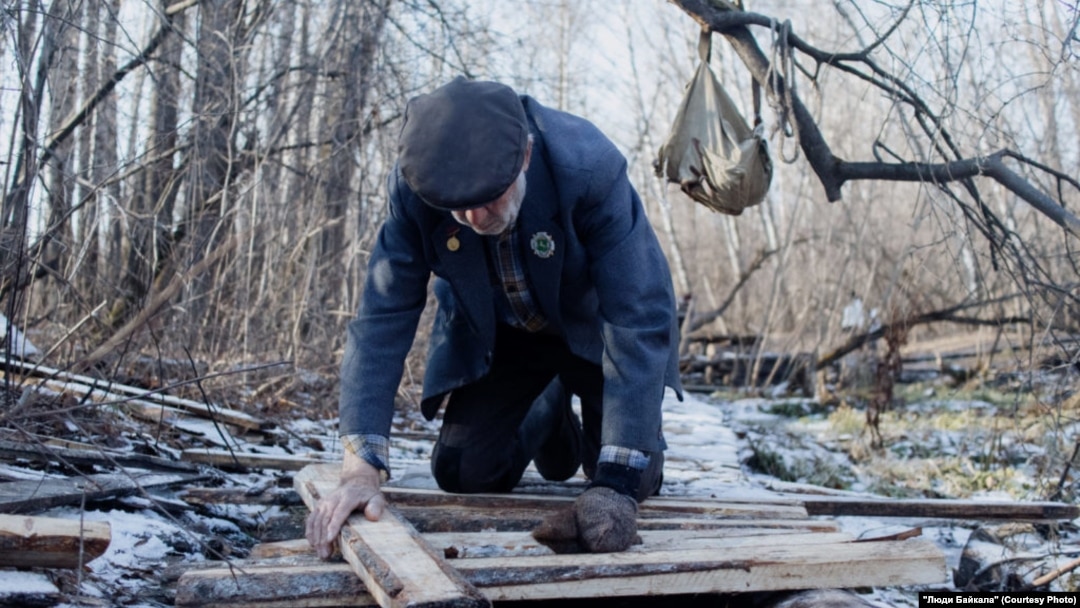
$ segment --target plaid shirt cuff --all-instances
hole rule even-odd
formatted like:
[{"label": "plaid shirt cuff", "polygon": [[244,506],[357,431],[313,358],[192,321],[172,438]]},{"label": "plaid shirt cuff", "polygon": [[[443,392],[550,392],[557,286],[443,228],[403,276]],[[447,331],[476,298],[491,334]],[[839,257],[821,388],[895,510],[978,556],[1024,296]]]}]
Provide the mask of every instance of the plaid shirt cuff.
[{"label": "plaid shirt cuff", "polygon": [[649,463],[649,456],[645,452],[633,449],[609,445],[603,445],[598,458],[598,463],[611,463],[631,467],[640,471],[646,469]]},{"label": "plaid shirt cuff", "polygon": [[389,459],[389,437],[373,434],[347,434],[340,437],[345,449],[379,470],[381,481],[385,482],[390,478]]}]

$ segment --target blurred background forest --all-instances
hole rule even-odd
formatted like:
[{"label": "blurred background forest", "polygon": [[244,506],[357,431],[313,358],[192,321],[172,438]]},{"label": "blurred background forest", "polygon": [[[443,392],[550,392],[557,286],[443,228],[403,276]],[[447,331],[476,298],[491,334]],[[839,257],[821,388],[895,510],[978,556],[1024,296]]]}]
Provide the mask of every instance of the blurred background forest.
[{"label": "blurred background forest", "polygon": [[[268,392],[333,382],[343,347],[344,327],[357,307],[369,252],[386,209],[384,180],[392,164],[406,100],[460,75],[501,81],[545,104],[588,117],[629,157],[630,174],[672,264],[676,293],[690,303],[688,331],[756,337],[759,351],[831,353],[874,323],[904,328],[902,341],[981,336],[984,343],[1020,347],[1049,343],[1049,351],[1011,355],[1016,366],[1076,365],[1078,241],[1011,190],[984,177],[944,184],[863,180],[846,183],[841,201],[832,202],[782,119],[783,97],[767,96],[763,117],[776,169],[766,201],[735,218],[711,212],[655,177],[653,164],[696,63],[699,26],[680,3],[638,0],[8,0],[0,17],[0,173],[3,177],[3,214],[0,218],[0,307],[9,321],[27,331],[55,368],[166,377],[205,376],[274,364]],[[1067,208],[1080,202],[1074,177],[1080,174],[1080,44],[1075,1],[749,0],[745,9],[774,20],[750,31],[805,104],[835,156],[848,160],[927,164],[975,158],[1008,149],[1033,162],[1012,163],[1020,178]],[[751,71],[719,34],[713,36],[712,65],[746,115],[751,115]],[[860,53],[886,73],[869,79],[777,43],[784,26],[824,54]],[[419,381],[425,342],[420,334],[404,382]],[[866,315],[844,324],[842,311],[857,297]],[[317,413],[334,415],[337,402],[328,388]],[[169,362],[180,362],[178,375],[159,371]],[[227,382],[252,382],[242,373]]]}]

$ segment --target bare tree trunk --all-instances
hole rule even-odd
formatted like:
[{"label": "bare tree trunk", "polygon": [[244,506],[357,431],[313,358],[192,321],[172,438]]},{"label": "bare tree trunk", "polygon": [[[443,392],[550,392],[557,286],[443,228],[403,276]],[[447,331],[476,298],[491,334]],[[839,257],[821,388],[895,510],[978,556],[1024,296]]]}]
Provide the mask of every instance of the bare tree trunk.
[{"label": "bare tree trunk", "polygon": [[350,203],[356,200],[354,181],[367,97],[372,85],[370,81],[375,56],[378,49],[387,15],[389,0],[366,0],[360,3],[347,0],[342,4],[341,39],[331,52],[331,69],[343,76],[335,81],[339,85],[329,93],[331,104],[326,115],[330,123],[327,129],[331,134],[329,165],[323,191],[326,213],[326,225],[323,230],[320,247],[319,266],[323,274],[320,283],[323,289],[324,304],[332,308],[338,300],[334,294],[340,293],[340,267],[338,263],[345,247],[346,213]]},{"label": "bare tree trunk", "polygon": [[[238,87],[243,78],[238,69],[242,51],[241,18],[244,4],[242,0],[210,0],[200,3],[200,17],[196,46],[198,64],[195,82],[192,135],[187,155],[187,181],[185,189],[185,229],[179,232],[188,239],[184,266],[196,265],[207,251],[215,250],[229,234],[230,198],[230,184],[237,160],[234,148],[234,130],[237,121]],[[192,317],[210,325],[214,322],[207,315],[216,272],[205,272],[194,278],[188,290],[186,306]]]},{"label": "bare tree trunk", "polygon": [[[71,275],[77,259],[69,217],[72,213],[76,178],[74,140],[68,138],[55,146],[48,167],[48,216],[47,225],[56,227],[50,239],[45,243],[45,259],[54,260],[59,273],[54,278],[62,282],[57,290],[43,290],[43,297],[57,298],[51,305],[62,306],[72,298],[60,296],[69,292],[70,285],[64,284]],[[81,12],[69,0],[53,0],[46,17],[46,31],[52,30],[56,45],[53,65],[47,77],[50,103],[49,114],[50,134],[60,131],[66,118],[78,105],[78,43]]]},{"label": "bare tree trunk", "polygon": [[[97,210],[96,189],[91,186],[94,171],[93,144],[95,126],[100,118],[100,111],[89,117],[77,137],[78,178],[74,190],[74,199],[83,205],[78,214],[77,225],[73,228],[74,242],[79,251],[77,268],[72,279],[78,293],[88,294],[92,291],[95,272],[87,273],[86,268],[96,271],[99,258],[97,244]],[[100,56],[98,43],[101,39],[99,7],[97,3],[84,3],[83,8],[83,44],[85,51],[81,68],[81,79],[84,96],[96,91],[100,85]]]}]

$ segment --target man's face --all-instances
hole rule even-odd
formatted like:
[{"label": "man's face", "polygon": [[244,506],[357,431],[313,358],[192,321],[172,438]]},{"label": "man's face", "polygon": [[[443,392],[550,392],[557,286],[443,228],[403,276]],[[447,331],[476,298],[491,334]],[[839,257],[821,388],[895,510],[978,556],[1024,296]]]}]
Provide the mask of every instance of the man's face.
[{"label": "man's face", "polygon": [[500,234],[513,224],[517,217],[524,198],[526,183],[523,169],[516,180],[504,194],[494,201],[486,205],[462,211],[453,211],[452,215],[456,221],[473,229],[479,235],[496,235]]},{"label": "man's face", "polygon": [[532,142],[530,140],[526,153],[524,164],[516,180],[499,198],[483,206],[461,211],[451,211],[452,215],[456,221],[474,230],[479,235],[496,235],[500,234],[512,225],[516,220],[526,192],[526,173],[531,157]]}]

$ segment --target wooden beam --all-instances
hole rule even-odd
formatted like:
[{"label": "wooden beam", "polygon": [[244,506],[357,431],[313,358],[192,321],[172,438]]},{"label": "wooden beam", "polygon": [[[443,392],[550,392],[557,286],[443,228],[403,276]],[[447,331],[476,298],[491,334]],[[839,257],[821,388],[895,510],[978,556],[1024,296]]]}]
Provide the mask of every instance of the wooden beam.
[{"label": "wooden beam", "polygon": [[[342,554],[382,608],[425,607],[477,607],[490,605],[486,598],[456,571],[424,541],[408,522],[398,516],[393,507],[388,507],[377,522],[368,521],[361,514],[350,517],[342,530],[339,544]],[[312,467],[306,467],[295,476],[293,484],[310,510],[314,508],[316,501],[335,487],[337,482],[313,475]]]},{"label": "wooden beam", "polygon": [[111,528],[108,522],[83,521],[53,518],[6,515],[0,513],[0,566],[15,567],[78,568],[106,552],[111,540]]},{"label": "wooden beam", "polygon": [[0,513],[22,513],[40,510],[62,505],[77,504],[84,500],[98,500],[136,494],[147,488],[168,486],[189,483],[204,479],[206,475],[181,474],[133,473],[93,475],[60,479],[46,479],[27,481],[15,481],[0,484]]}]

